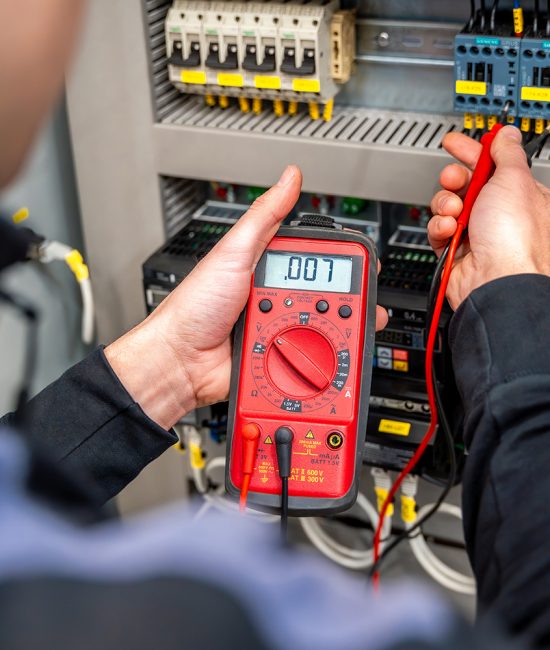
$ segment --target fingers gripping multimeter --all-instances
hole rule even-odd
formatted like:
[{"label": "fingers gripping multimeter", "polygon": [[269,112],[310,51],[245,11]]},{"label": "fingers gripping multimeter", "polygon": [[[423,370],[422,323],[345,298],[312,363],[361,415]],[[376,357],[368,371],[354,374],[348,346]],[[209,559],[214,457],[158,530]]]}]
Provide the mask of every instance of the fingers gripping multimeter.
[{"label": "fingers gripping multimeter", "polygon": [[[247,504],[260,509],[278,511],[281,501],[281,480],[278,470],[276,436],[279,429],[292,432],[292,451],[288,484],[288,512],[294,515],[310,515],[334,513],[352,507],[357,495],[368,410],[375,330],[377,259],[373,242],[360,232],[344,230],[330,218],[317,215],[304,215],[300,221],[280,228],[261,258],[254,273],[249,300],[235,331],[227,445],[226,488],[231,495],[241,495],[246,480]],[[247,441],[250,431],[257,437],[252,459]]]}]

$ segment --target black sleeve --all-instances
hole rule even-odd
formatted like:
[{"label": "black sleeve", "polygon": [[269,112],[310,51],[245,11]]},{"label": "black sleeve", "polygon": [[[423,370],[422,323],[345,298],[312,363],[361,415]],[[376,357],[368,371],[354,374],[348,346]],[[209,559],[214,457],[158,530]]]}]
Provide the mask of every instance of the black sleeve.
[{"label": "black sleeve", "polygon": [[[149,418],[127,392],[108,363],[102,348],[98,348],[81,362],[70,369],[58,380],[46,388],[29,403],[25,432],[31,443],[48,452],[50,457],[61,462],[70,473],[81,474],[93,481],[95,491],[106,501],[114,496],[130,482],[148,464],[178,440],[175,432],[164,430]],[[0,420],[1,425],[11,426],[14,416],[10,414]]]},{"label": "black sleeve", "polygon": [[550,648],[550,277],[536,275],[520,275],[494,281],[473,292],[452,318],[451,341],[455,371],[465,410],[465,442],[469,453],[464,478],[464,521],[467,547],[477,580],[480,612],[498,616],[514,636],[524,637],[529,646]]}]

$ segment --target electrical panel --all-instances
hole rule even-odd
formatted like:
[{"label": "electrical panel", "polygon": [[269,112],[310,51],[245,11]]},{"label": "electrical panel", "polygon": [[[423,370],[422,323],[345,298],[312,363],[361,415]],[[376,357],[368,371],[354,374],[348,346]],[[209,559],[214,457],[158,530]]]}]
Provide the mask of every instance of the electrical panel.
[{"label": "electrical panel", "polygon": [[[350,79],[355,49],[354,15],[349,11],[340,11],[337,0],[309,0],[300,3],[280,2],[242,2],[198,0],[176,0],[166,17],[166,42],[170,80],[181,92],[204,95],[208,104],[229,107],[229,97],[237,98],[242,111],[260,112],[262,99],[273,100],[276,114],[285,113],[284,101],[290,102],[288,110],[296,113],[299,102],[328,104],[324,116],[330,118],[332,101],[342,85]],[[320,117],[320,111],[311,106],[312,117]]]}]

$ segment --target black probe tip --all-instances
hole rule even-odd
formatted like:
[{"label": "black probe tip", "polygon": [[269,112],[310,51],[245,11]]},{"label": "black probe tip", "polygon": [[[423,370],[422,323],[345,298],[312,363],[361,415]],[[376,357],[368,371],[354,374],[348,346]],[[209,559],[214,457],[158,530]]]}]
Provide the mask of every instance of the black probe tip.
[{"label": "black probe tip", "polygon": [[292,444],[294,436],[293,432],[289,427],[281,426],[275,431],[275,440],[279,474],[281,478],[289,477],[291,472],[291,460]]}]

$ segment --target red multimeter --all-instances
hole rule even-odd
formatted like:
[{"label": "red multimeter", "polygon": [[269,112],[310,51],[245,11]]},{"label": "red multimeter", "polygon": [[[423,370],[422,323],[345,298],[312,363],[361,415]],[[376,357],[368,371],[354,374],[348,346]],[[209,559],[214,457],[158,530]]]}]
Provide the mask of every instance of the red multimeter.
[{"label": "red multimeter", "polygon": [[288,510],[293,515],[324,514],[345,510],[353,505],[357,495],[368,409],[375,330],[377,259],[373,242],[361,232],[344,230],[330,218],[317,215],[304,215],[300,221],[280,228],[261,258],[254,273],[249,300],[235,331],[227,445],[226,488],[231,495],[238,496],[243,486],[243,451],[246,458],[246,436],[251,427],[259,434],[253,468],[247,479],[248,505],[266,510],[278,510],[281,502],[281,479],[278,473],[275,434],[280,427],[287,427],[293,434],[290,476],[288,480]]}]

